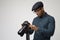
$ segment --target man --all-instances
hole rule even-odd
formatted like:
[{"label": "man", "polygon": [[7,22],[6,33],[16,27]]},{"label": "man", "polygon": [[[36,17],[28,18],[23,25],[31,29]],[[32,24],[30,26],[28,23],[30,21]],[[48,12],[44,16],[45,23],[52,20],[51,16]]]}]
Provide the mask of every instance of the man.
[{"label": "man", "polygon": [[35,3],[32,8],[32,12],[33,10],[36,14],[38,16],[34,18],[33,23],[28,26],[32,29],[29,30],[30,34],[34,33],[32,32],[35,31],[34,38],[33,40],[50,40],[50,37],[54,34],[55,26],[55,21],[54,17],[51,16],[47,14],[44,10],[44,6],[42,2],[40,1],[36,3]]}]

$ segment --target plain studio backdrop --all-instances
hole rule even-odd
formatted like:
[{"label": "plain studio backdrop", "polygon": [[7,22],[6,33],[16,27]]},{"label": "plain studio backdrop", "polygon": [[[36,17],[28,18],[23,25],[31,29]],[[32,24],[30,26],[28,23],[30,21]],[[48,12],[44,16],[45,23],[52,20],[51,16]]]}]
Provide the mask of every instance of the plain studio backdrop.
[{"label": "plain studio backdrop", "polygon": [[[60,16],[59,18],[60,14],[60,0],[0,0],[0,40],[26,40],[26,35],[25,33],[23,37],[22,37],[17,34],[18,30],[22,27],[21,24],[26,20],[30,22],[31,24],[32,22],[34,17],[36,17],[36,14],[35,13],[31,11],[31,9],[34,3],[38,1],[42,1],[44,4],[44,8],[46,12],[50,15],[54,16],[55,18],[56,24],[54,36],[51,37],[51,40],[60,40],[60,30],[59,32],[60,28]],[[34,33],[30,36],[30,40],[33,40]]]}]

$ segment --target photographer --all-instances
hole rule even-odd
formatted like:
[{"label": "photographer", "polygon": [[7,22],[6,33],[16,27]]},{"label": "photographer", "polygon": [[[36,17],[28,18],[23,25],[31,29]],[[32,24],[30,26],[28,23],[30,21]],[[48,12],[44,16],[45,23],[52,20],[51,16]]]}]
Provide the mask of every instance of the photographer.
[{"label": "photographer", "polygon": [[37,2],[33,5],[32,10],[33,11],[36,13],[37,17],[34,18],[33,23],[28,26],[32,29],[29,31],[32,35],[34,29],[35,32],[34,37],[34,39],[32,40],[50,40],[50,37],[53,36],[55,28],[55,21],[54,17],[51,16],[47,14],[44,10],[44,6],[42,2],[40,1],[38,2]]}]

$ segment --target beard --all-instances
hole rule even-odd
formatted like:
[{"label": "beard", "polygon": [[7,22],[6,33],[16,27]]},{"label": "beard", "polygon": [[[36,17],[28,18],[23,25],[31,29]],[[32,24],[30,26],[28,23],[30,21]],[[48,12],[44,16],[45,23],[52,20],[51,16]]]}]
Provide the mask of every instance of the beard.
[{"label": "beard", "polygon": [[39,15],[37,16],[41,18],[42,18],[44,14],[44,12]]}]

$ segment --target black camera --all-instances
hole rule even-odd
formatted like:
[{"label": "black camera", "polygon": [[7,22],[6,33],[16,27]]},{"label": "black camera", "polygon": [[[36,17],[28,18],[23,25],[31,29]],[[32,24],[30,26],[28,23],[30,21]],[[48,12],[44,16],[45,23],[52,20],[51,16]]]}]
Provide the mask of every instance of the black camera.
[{"label": "black camera", "polygon": [[30,23],[28,21],[24,21],[22,25],[22,27],[18,32],[19,35],[22,36],[25,34],[23,33],[28,33],[28,31]]}]

